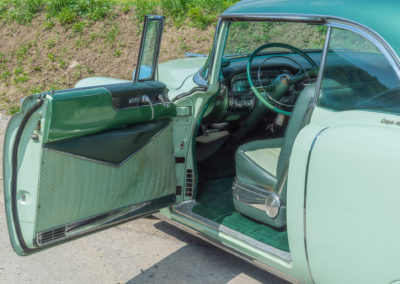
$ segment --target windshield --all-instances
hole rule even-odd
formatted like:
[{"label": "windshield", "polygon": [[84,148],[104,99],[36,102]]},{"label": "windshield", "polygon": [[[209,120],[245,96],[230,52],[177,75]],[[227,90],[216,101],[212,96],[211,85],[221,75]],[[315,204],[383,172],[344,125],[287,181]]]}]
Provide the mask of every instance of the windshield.
[{"label": "windshield", "polygon": [[[226,57],[231,58],[236,57],[247,56],[253,52],[258,47],[267,43],[283,43],[288,44],[303,50],[316,49],[322,50],[324,44],[326,32],[326,27],[322,25],[309,24],[305,23],[281,22],[246,22],[234,22],[230,23],[229,30],[224,53]],[[272,51],[280,51],[284,50],[275,47],[267,50],[268,52]]]}]

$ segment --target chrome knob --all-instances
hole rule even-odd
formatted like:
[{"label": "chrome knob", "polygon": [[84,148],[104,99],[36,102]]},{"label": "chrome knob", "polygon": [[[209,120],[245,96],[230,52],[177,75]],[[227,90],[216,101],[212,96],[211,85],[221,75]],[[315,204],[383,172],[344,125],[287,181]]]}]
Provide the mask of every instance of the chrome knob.
[{"label": "chrome knob", "polygon": [[150,103],[151,101],[149,96],[145,95],[143,95],[142,98],[142,103]]}]

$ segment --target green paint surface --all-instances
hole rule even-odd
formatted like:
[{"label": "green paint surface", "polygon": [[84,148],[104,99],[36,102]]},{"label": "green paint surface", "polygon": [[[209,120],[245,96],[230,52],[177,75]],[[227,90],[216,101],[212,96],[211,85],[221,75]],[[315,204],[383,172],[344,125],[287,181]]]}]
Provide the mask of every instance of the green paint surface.
[{"label": "green paint surface", "polygon": [[198,199],[198,204],[194,207],[192,211],[197,214],[244,234],[256,240],[272,246],[278,249],[289,252],[289,249],[287,231],[282,231],[276,230],[270,227],[247,218],[235,211],[233,203],[231,185],[232,187],[233,178],[225,178],[223,179],[211,180],[200,186],[200,191]]},{"label": "green paint surface", "polygon": [[[87,89],[68,90],[55,94],[49,102],[49,108],[51,111],[51,117],[48,137],[45,142],[62,140],[100,132],[119,127],[151,121],[152,113],[150,106],[135,107],[117,110],[113,107],[111,94],[109,90],[103,87],[95,87]],[[171,104],[168,108],[160,104],[154,105],[154,120],[173,117],[176,113],[175,105]]]}]

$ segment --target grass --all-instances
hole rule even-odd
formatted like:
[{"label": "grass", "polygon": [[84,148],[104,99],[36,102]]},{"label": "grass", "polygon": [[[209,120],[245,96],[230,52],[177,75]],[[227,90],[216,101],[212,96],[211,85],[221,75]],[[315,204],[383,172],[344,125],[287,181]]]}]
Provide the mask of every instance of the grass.
[{"label": "grass", "polygon": [[190,25],[199,28],[204,29],[208,26],[213,24],[220,13],[228,7],[238,1],[236,0],[129,0],[0,0],[0,18],[9,22],[15,21],[20,24],[28,24],[41,12],[45,12],[47,21],[44,24],[47,29],[54,27],[54,20],[65,26],[72,25],[77,32],[81,32],[85,25],[83,24],[74,25],[84,20],[95,22],[110,17],[119,12],[126,14],[131,10],[135,11],[134,19],[139,26],[146,14],[163,14],[175,24],[179,26],[187,20]]},{"label": "grass", "polygon": [[[0,111],[4,111],[10,114],[18,110],[17,106],[20,98],[32,93],[70,87],[72,82],[99,72],[96,67],[90,66],[91,62],[86,62],[80,54],[86,52],[90,58],[94,54],[107,58],[111,57],[118,61],[129,53],[134,43],[125,40],[126,23],[120,20],[129,21],[129,25],[135,25],[139,35],[142,30],[142,22],[146,14],[162,14],[166,16],[166,26],[174,30],[184,30],[187,26],[202,29],[215,25],[217,17],[222,11],[238,0],[101,0],[0,0],[0,26],[10,34],[15,33],[22,35],[24,30],[30,30],[34,27],[38,27],[30,36],[31,41],[27,42],[23,39],[14,41],[14,45],[0,54],[0,89],[7,100],[0,98]],[[164,47],[165,53],[174,54],[172,58],[177,58],[185,52],[197,48],[197,44],[204,50],[204,42],[213,36],[200,37],[196,34],[191,35],[198,39],[196,44],[189,38],[173,34],[180,40],[170,41],[174,44],[173,51]],[[67,40],[69,42],[68,49],[64,46]],[[169,54],[166,58],[171,58]]]}]

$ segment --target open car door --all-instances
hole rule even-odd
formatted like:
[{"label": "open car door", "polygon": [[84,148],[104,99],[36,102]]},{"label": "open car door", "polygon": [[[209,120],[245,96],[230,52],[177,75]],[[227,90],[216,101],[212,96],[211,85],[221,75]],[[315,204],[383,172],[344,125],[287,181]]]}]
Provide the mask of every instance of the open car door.
[{"label": "open car door", "polygon": [[159,16],[146,16],[135,81],[126,83],[80,88],[33,95],[24,99],[19,113],[12,117],[7,128],[4,147],[4,193],[9,233],[12,245],[18,254],[27,255],[42,249],[127,220],[148,214],[175,203],[175,191],[176,187],[171,118],[176,114],[175,106],[168,101],[166,86],[155,79],[159,51],[164,18]]}]

